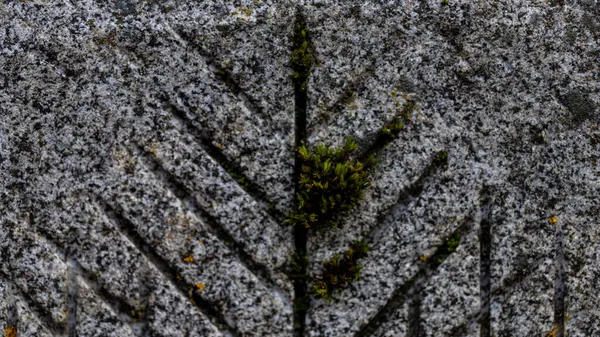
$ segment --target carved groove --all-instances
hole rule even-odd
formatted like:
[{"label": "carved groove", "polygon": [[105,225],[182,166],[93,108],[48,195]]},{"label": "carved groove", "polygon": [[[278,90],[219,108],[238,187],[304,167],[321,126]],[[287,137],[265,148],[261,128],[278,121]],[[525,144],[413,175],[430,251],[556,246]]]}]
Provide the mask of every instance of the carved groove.
[{"label": "carved groove", "polygon": [[[308,286],[307,269],[305,264],[301,264],[298,273],[301,277],[294,279],[294,291],[295,295],[294,306],[294,337],[303,337],[305,333],[308,305],[305,305],[308,294]],[[307,116],[308,96],[306,87],[303,88],[303,81],[308,81],[309,74],[306,74],[306,79],[293,80],[294,89],[295,131],[295,149],[299,148],[307,138]],[[307,246],[308,232],[307,228],[300,226],[295,226],[293,230],[295,249],[296,255],[300,257],[308,256]],[[296,150],[295,152],[294,175],[295,195],[300,192],[301,159]],[[297,7],[295,25],[306,26],[306,21],[299,7]],[[302,73],[307,70],[299,65],[294,65],[293,71],[297,73]],[[294,36],[295,41],[300,36]]]},{"label": "carved groove", "polygon": [[[166,261],[155,252],[152,247],[145,243],[144,239],[140,237],[132,223],[105,202],[100,199],[98,201],[107,216],[123,236],[125,236],[167,280],[175,286],[181,296],[185,298],[189,297],[188,289],[193,288],[195,285],[189,284],[182,280],[178,280],[177,275],[177,271],[171,267],[167,261]],[[240,336],[240,333],[233,327],[228,324],[221,313],[213,309],[213,303],[209,303],[193,291],[191,297],[193,301],[193,305],[205,315],[217,327],[225,333],[229,333],[233,336]]]},{"label": "carved groove", "polygon": [[243,102],[245,107],[252,113],[256,114],[265,115],[263,110],[244,90],[233,77],[229,70],[225,69],[217,64],[214,55],[198,44],[192,36],[187,32],[174,30],[169,24],[169,29],[176,38],[183,43],[194,48],[204,60],[209,67],[214,69],[213,72],[214,76],[230,90],[235,95]]},{"label": "carved groove", "polygon": [[[385,219],[392,214],[394,210],[413,201],[421,195],[425,186],[434,176],[438,168],[445,163],[432,159],[426,168],[420,174],[416,181],[404,188],[399,194],[399,196],[396,202],[380,213],[378,217],[377,225],[369,231],[369,232],[366,236],[366,240],[372,244],[376,244],[380,235],[385,232],[386,228],[385,223]],[[437,158],[444,151],[440,151],[435,154],[433,158]]]},{"label": "carved groove", "polygon": [[175,119],[181,123],[194,138],[207,155],[213,159],[216,163],[228,173],[231,178],[237,182],[238,186],[248,193],[267,214],[280,223],[284,220],[285,215],[273,208],[268,206],[272,203],[262,188],[247,177],[240,168],[229,160],[218,147],[212,144],[210,139],[203,135],[201,131],[201,126],[196,122],[188,118],[185,112],[170,104],[169,109]]},{"label": "carved groove", "polygon": [[480,324],[480,337],[491,337],[491,247],[492,243],[491,220],[491,202],[488,188],[484,188],[483,193],[483,204],[481,208],[480,235],[480,294],[481,302],[479,322]]},{"label": "carved groove", "polygon": [[74,261],[70,261],[70,265],[68,269],[68,278],[67,287],[68,291],[67,314],[67,329],[69,337],[77,337],[77,318],[78,298],[79,286],[77,280],[77,274],[74,269],[73,262]]},{"label": "carved groove", "polygon": [[419,270],[415,275],[402,285],[396,289],[385,305],[376,313],[374,317],[355,334],[355,337],[365,337],[373,335],[379,327],[388,321],[404,304],[408,300],[410,300],[410,296],[415,294],[421,284],[425,283],[436,271],[437,269],[452,253],[447,251],[446,248],[450,240],[457,235],[463,236],[470,230],[472,219],[469,217],[450,235],[444,241],[444,242]]},{"label": "carved groove", "polygon": [[[30,297],[21,291],[24,291],[21,287],[11,283],[12,284],[13,296],[15,301],[19,299],[24,302],[27,306],[29,310],[38,320],[42,326],[54,336],[62,336],[64,332],[64,327],[59,326],[51,317],[45,313],[45,309],[39,307],[39,305]],[[16,310],[16,303],[15,303],[12,322],[16,328],[19,319]],[[0,269],[0,276],[5,279],[10,280],[9,276]]]},{"label": "carved groove", "polygon": [[276,286],[276,282],[271,278],[271,273],[267,267],[261,263],[254,260],[250,254],[246,253],[242,245],[238,242],[224,229],[219,225],[218,221],[201,207],[198,204],[190,191],[175,177],[165,170],[159,161],[153,157],[150,152],[145,152],[137,146],[135,151],[141,155],[142,160],[150,172],[153,172],[157,178],[162,182],[167,189],[173,193],[180,201],[185,206],[205,225],[206,229],[220,241],[227,246],[241,264],[260,280],[264,285],[283,294],[284,292]]},{"label": "carved groove", "polygon": [[556,225],[555,265],[556,269],[555,291],[554,298],[554,324],[556,331],[556,337],[565,337],[565,302],[567,289],[566,284],[565,259],[563,246],[564,238],[562,223],[559,221]]}]

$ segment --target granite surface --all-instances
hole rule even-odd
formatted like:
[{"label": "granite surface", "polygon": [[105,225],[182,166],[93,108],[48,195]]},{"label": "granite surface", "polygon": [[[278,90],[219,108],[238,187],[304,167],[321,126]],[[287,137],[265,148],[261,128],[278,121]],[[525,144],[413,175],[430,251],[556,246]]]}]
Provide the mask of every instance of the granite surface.
[{"label": "granite surface", "polygon": [[[143,0],[0,0],[0,336],[289,336],[362,337],[371,336],[600,337],[600,2],[596,0],[405,0],[393,1]],[[360,153],[373,153],[380,159],[372,171],[372,186],[336,230],[302,232],[283,222],[294,207],[299,167],[295,167],[295,151],[304,136],[309,149],[321,144],[340,147],[348,136],[358,141]],[[307,294],[324,261],[347,250],[355,240],[364,240],[371,248],[358,278],[328,301]],[[307,48],[313,61],[305,91],[295,85],[292,52],[297,24],[307,32]],[[403,130],[383,148],[375,145],[383,127],[401,112],[406,120]],[[306,279],[293,272],[293,256],[307,247]],[[459,246],[443,255],[441,247],[458,236]]]}]

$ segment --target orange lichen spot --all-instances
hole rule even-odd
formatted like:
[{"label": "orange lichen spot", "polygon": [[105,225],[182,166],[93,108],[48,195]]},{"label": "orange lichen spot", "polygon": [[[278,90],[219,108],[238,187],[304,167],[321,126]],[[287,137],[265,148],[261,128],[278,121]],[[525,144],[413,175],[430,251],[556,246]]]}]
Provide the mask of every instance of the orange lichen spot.
[{"label": "orange lichen spot", "polygon": [[423,255],[420,255],[419,258],[423,263],[427,262],[427,256]]},{"label": "orange lichen spot", "polygon": [[194,256],[189,255],[191,256],[188,256],[184,258],[184,262],[191,263],[195,261],[196,260],[192,257]]},{"label": "orange lichen spot", "polygon": [[546,334],[546,337],[556,337],[556,336],[558,332],[558,329],[555,325],[554,329]]},{"label": "orange lichen spot", "polygon": [[154,146],[151,146],[149,149],[150,152],[154,154],[156,154],[157,150],[158,149]]},{"label": "orange lichen spot", "polygon": [[555,224],[559,221],[558,220],[557,216],[553,216],[549,218],[548,221],[551,224]]},{"label": "orange lichen spot", "polygon": [[203,245],[203,240],[199,240],[199,244],[202,245]]},{"label": "orange lichen spot", "polygon": [[10,326],[6,328],[5,335],[7,337],[17,337],[17,330],[15,326]]},{"label": "orange lichen spot", "polygon": [[205,287],[205,284],[203,283],[196,283],[195,286],[201,291],[203,291]]},{"label": "orange lichen spot", "polygon": [[217,147],[220,149],[222,149],[222,145],[223,147],[222,143],[218,143]]},{"label": "orange lichen spot", "polygon": [[61,311],[61,312],[65,317],[68,316],[68,312],[66,311]]}]

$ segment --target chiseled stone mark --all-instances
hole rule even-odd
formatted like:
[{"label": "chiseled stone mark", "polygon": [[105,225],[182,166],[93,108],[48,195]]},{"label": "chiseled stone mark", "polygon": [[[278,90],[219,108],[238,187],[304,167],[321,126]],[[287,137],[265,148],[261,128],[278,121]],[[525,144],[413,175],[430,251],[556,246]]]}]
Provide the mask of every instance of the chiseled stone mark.
[{"label": "chiseled stone mark", "polygon": [[325,124],[334,119],[339,118],[344,111],[345,106],[351,102],[359,90],[360,90],[368,83],[367,79],[373,76],[374,71],[373,68],[373,63],[370,66],[360,71],[348,84],[345,92],[343,92],[336,101],[330,106],[321,111],[318,111],[314,117],[310,120],[310,124],[308,132],[311,133],[320,127],[325,127]]}]

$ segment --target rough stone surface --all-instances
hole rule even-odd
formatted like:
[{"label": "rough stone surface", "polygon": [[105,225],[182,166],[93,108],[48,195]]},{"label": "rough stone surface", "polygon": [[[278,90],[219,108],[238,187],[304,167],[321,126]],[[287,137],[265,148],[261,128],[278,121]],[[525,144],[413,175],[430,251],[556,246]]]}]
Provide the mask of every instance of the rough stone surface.
[{"label": "rough stone surface", "polygon": [[[593,0],[495,0],[310,1],[32,0],[0,1],[0,336],[100,336],[356,336],[554,336],[595,336],[600,334],[599,236],[600,232],[600,2]],[[362,201],[341,220],[339,229],[308,233],[307,239],[283,222],[295,205],[295,148],[305,133],[309,149],[321,144],[340,146],[349,135],[358,141],[360,154],[375,150],[379,161],[371,173],[372,184]],[[308,282],[320,274],[323,261],[348,249],[354,240],[365,240],[371,248],[358,278],[328,301],[310,296],[306,313],[295,305],[305,303],[299,281],[290,267],[295,252],[306,244]],[[306,27],[313,63],[304,95],[293,85],[292,49],[296,24]],[[409,100],[417,104],[399,135],[383,148],[373,147],[381,130]],[[442,254],[443,247],[460,233],[457,249]]]}]

